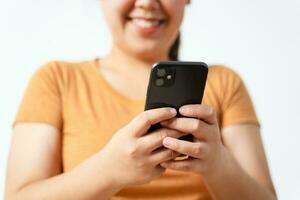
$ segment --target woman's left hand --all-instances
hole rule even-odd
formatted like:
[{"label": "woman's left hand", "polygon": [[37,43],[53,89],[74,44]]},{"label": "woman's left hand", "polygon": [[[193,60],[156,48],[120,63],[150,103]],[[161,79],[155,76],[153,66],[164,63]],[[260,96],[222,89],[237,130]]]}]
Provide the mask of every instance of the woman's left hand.
[{"label": "woman's left hand", "polygon": [[179,112],[184,117],[176,118],[162,122],[161,123],[162,126],[177,130],[186,133],[192,133],[195,141],[191,142],[168,137],[164,138],[163,145],[167,148],[188,156],[190,156],[184,160],[173,160],[161,163],[161,167],[177,170],[188,171],[192,171],[205,176],[206,175],[212,174],[222,166],[228,157],[228,152],[224,145],[223,145],[215,111],[209,106],[201,104],[197,104],[193,105],[186,105],[180,108]]}]

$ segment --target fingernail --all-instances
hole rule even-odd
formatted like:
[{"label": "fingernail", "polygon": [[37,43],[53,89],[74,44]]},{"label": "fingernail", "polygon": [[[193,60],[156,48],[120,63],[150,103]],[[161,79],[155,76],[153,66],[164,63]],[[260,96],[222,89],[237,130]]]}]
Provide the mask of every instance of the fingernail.
[{"label": "fingernail", "polygon": [[173,143],[170,139],[166,138],[163,140],[163,145],[168,146],[166,147],[170,147],[174,144]]},{"label": "fingernail", "polygon": [[174,115],[178,114],[177,113],[176,109],[173,108],[169,111]]},{"label": "fingernail", "polygon": [[178,110],[181,112],[186,112],[187,110],[187,108],[186,107],[182,107]]}]

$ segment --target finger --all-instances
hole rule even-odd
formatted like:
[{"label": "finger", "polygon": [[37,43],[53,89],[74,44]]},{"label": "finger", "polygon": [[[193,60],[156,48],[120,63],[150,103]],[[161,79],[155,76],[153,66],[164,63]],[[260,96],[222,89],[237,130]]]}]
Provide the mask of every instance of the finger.
[{"label": "finger", "polygon": [[153,171],[152,170],[154,180],[156,178],[159,178],[165,171],[167,169],[159,165],[156,165]]},{"label": "finger", "polygon": [[199,159],[193,158],[188,158],[188,159],[180,161],[176,161],[172,160],[164,162],[160,164],[162,167],[175,170],[184,171],[196,171],[196,168],[199,167],[201,161]]},{"label": "finger", "polygon": [[165,127],[177,130],[181,132],[190,133],[192,134],[199,139],[206,140],[204,139],[209,139],[210,135],[206,133],[210,132],[210,125],[198,119],[192,118],[188,118],[182,117],[180,118],[175,118],[170,120],[164,121],[160,123],[163,127]]},{"label": "finger", "polygon": [[132,131],[134,136],[139,137],[145,134],[150,127],[150,126],[160,122],[164,120],[170,119],[176,116],[177,111],[173,108],[159,108],[157,109],[153,109],[145,111],[140,114],[131,121],[129,126],[127,127]]},{"label": "finger", "polygon": [[154,163],[152,164],[156,165],[163,162],[174,159],[175,158],[179,155],[180,155],[180,154],[172,150],[164,148],[160,148],[159,150],[153,152],[149,157],[150,163]]},{"label": "finger", "polygon": [[196,143],[180,140],[168,137],[163,140],[163,145],[167,148],[176,151],[176,152],[196,158],[201,159],[205,158],[205,157],[208,153],[208,147],[207,143],[203,142],[198,142]]},{"label": "finger", "polygon": [[185,105],[180,108],[179,111],[183,116],[192,117],[203,120],[209,124],[216,124],[217,122],[216,112],[215,112],[213,108],[207,105],[201,104],[193,104],[191,105]]},{"label": "finger", "polygon": [[151,152],[156,149],[162,146],[163,139],[167,137],[178,138],[185,135],[188,135],[188,133],[181,132],[173,129],[165,128],[161,128],[144,136],[139,138],[138,141],[145,150],[150,153]]}]

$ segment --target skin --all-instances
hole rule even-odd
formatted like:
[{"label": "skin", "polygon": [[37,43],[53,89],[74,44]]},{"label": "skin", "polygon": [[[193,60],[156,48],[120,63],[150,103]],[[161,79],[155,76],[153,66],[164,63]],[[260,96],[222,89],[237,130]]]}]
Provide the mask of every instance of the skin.
[{"label": "skin", "polygon": [[175,138],[167,137],[163,140],[163,145],[167,148],[189,156],[188,160],[176,161],[172,160],[161,163],[163,167],[175,170],[188,171],[194,172],[205,177],[208,187],[215,199],[276,199],[276,194],[268,171],[268,167],[261,139],[259,135],[259,128],[255,125],[235,125],[223,128],[221,132],[218,126],[216,114],[212,108],[206,105],[187,105],[180,108],[179,112],[184,116],[193,118],[176,118],[162,122],[163,127],[170,128],[185,133],[189,133],[193,134],[195,138],[193,142],[179,140]]},{"label": "skin", "polygon": [[[166,128],[160,129],[150,134],[145,135],[152,124],[172,118],[176,115],[176,110],[172,108],[162,108],[143,112],[133,119],[129,124],[117,131],[107,145],[100,151],[70,171],[65,173],[61,174],[61,139],[59,130],[47,124],[27,123],[21,123],[15,126],[9,158],[5,199],[28,200],[52,199],[61,200],[74,199],[78,200],[95,199],[108,199],[124,187],[147,183],[157,178],[166,170],[158,164],[180,155],[171,150],[158,148],[162,146],[162,139],[168,136],[173,138],[177,138],[185,134],[180,132]],[[30,142],[24,142],[31,138]]]},{"label": "skin", "polygon": [[[160,177],[166,168],[194,172],[202,175],[214,199],[276,199],[276,194],[271,180],[259,130],[256,125],[246,124],[233,125],[219,129],[214,110],[206,105],[186,105],[179,111],[184,117],[175,119],[174,109],[168,108],[156,109],[142,112],[126,125],[118,130],[104,148],[67,173],[61,173],[61,153],[62,143],[60,130],[48,124],[30,123],[22,123],[15,125],[8,163],[5,195],[5,199],[40,200],[56,199],[69,200],[108,199],[122,189],[129,186],[147,183]],[[102,8],[113,37],[113,45],[109,54],[99,61],[101,73],[117,91],[131,99],[140,99],[145,96],[146,86],[152,63],[158,60],[166,60],[169,49],[176,37],[182,21],[186,2],[182,0],[101,0]],[[165,22],[158,32],[149,35],[141,34],[126,18],[133,14],[146,16],[150,15],[163,17]],[[148,128],[154,123],[162,123],[164,128],[158,130],[154,133],[145,135]],[[192,142],[182,141],[175,139],[188,133],[192,133],[196,139]],[[171,161],[180,154],[190,155],[187,160],[179,161]]]},{"label": "skin", "polygon": [[[150,64],[151,64],[155,61],[162,59],[166,60],[170,48],[177,36],[179,28],[182,22],[186,1],[182,0],[165,0],[161,1],[145,0],[124,0],[126,1],[113,0],[109,1],[105,0],[101,0],[104,15],[108,26],[111,32],[113,40],[112,56],[115,56],[121,54],[126,54],[123,56],[128,56],[132,59],[141,60]],[[136,16],[149,18],[153,17],[163,19],[164,22],[160,30],[150,35],[144,35],[136,31],[136,26],[127,19]],[[150,68],[148,64],[146,68]]]}]

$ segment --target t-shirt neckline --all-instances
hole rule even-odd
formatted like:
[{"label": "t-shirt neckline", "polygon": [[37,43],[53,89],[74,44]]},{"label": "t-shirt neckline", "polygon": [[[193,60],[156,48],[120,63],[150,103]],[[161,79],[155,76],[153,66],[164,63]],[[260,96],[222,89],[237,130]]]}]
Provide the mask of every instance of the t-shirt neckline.
[{"label": "t-shirt neckline", "polygon": [[145,103],[146,96],[144,99],[132,99],[128,97],[125,96],[119,92],[113,87],[111,85],[105,78],[99,69],[100,65],[99,64],[99,59],[101,58],[95,58],[91,63],[91,67],[94,71],[95,75],[99,78],[96,79],[100,80],[104,87],[113,95],[121,101],[127,104],[129,104],[135,106],[140,105],[138,106],[143,106]]}]

